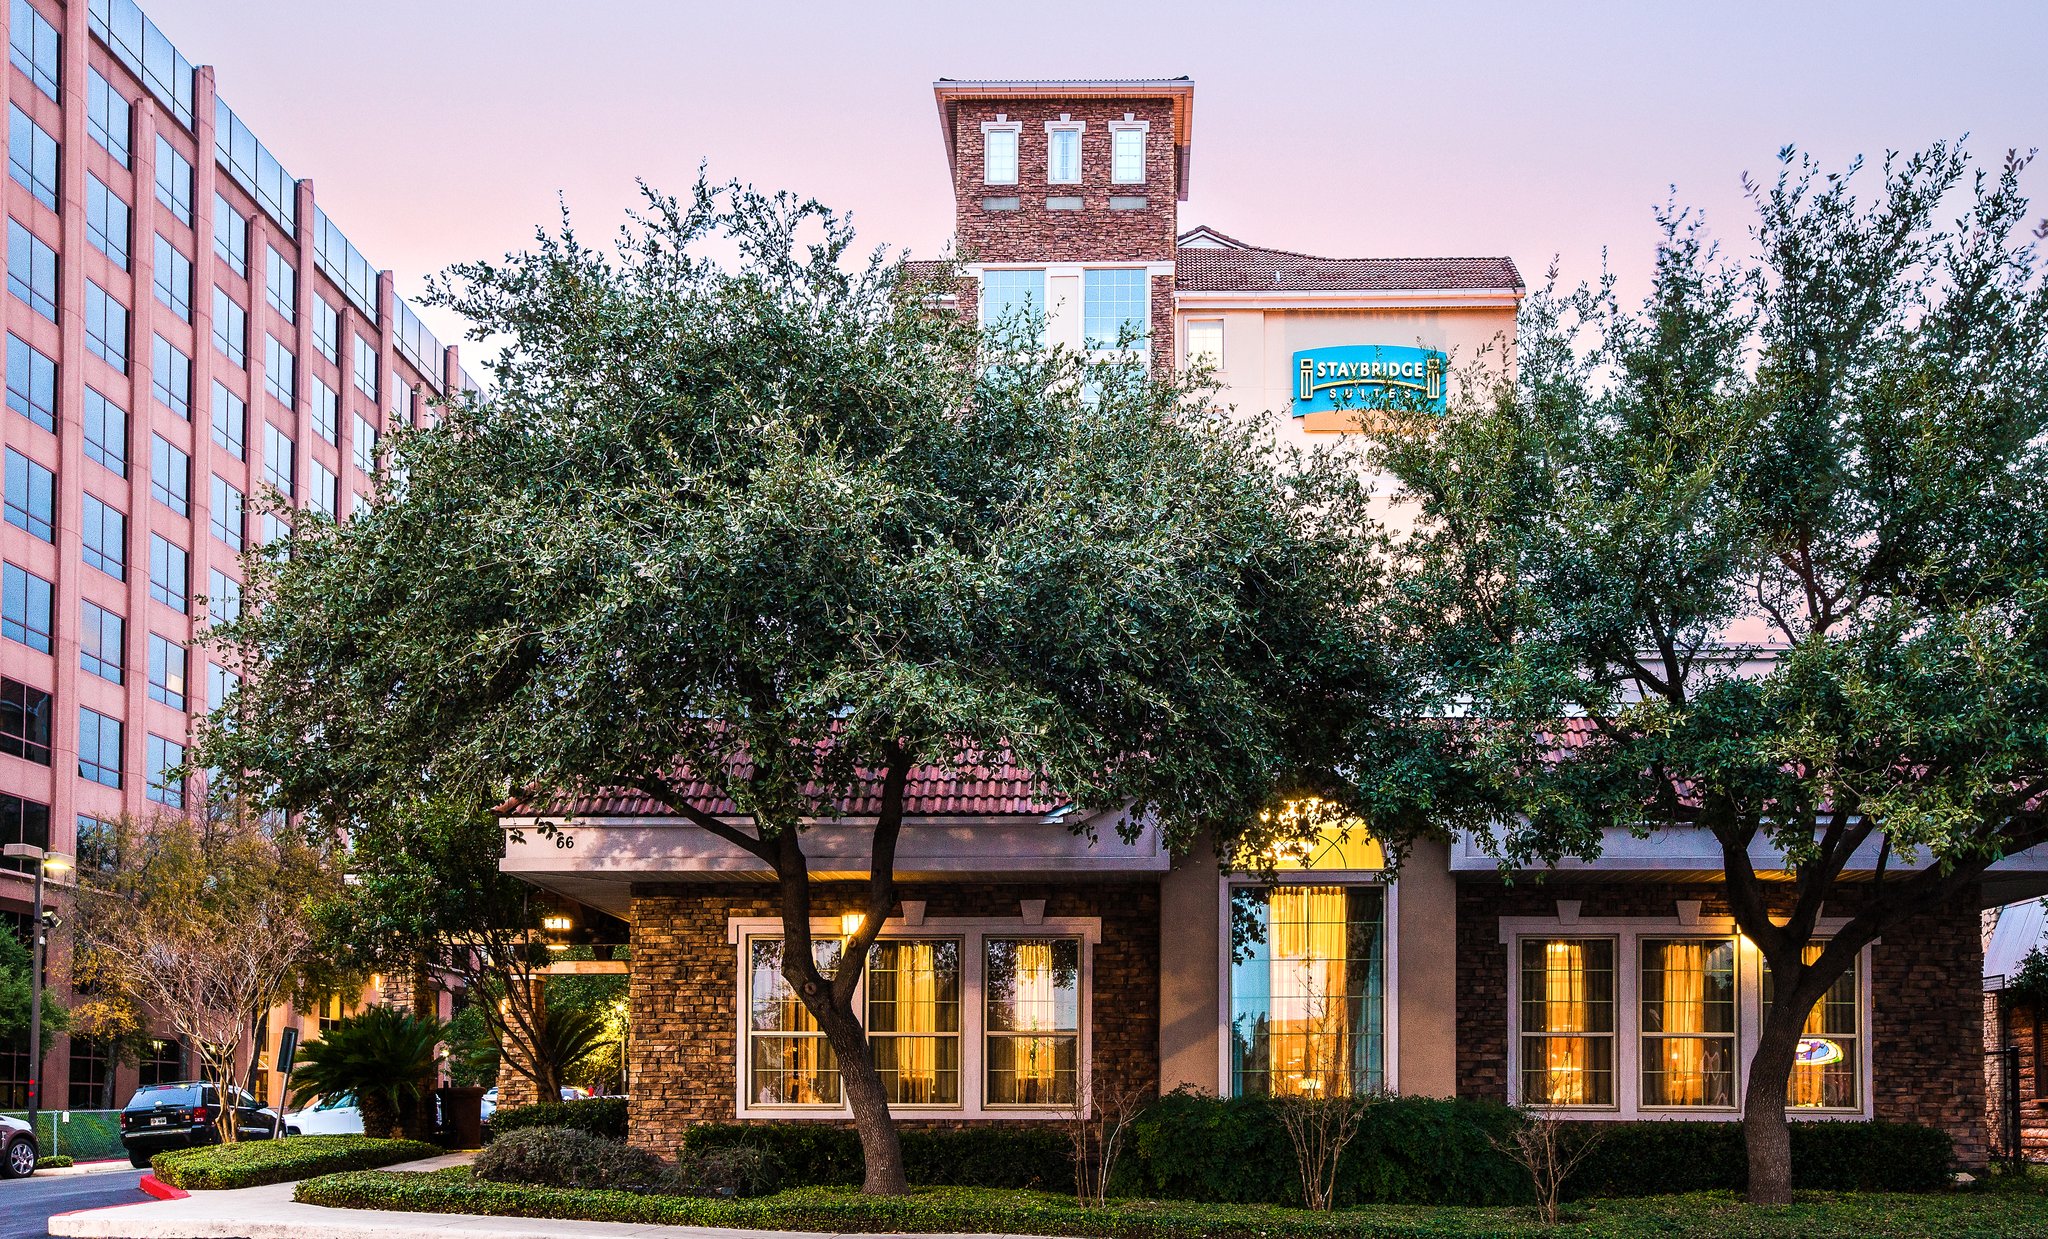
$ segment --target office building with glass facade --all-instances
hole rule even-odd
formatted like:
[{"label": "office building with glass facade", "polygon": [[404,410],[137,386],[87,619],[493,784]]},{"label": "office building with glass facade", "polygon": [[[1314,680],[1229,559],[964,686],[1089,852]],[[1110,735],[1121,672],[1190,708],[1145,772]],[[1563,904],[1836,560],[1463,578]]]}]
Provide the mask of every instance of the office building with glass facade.
[{"label": "office building with glass facade", "polygon": [[[179,776],[195,721],[232,689],[235,676],[209,659],[196,640],[240,608],[240,555],[276,537],[289,519],[255,510],[266,491],[343,520],[374,496],[378,439],[391,428],[428,415],[427,399],[468,383],[453,348],[444,348],[319,204],[310,181],[294,178],[217,92],[212,68],[194,65],[131,0],[9,0],[8,122],[6,356],[4,523],[0,523],[0,842],[27,842],[102,864],[108,823],[200,810],[204,780]],[[79,1037],[52,1042],[43,1097],[48,1108],[120,1105],[139,1071]],[[0,1045],[0,1108],[24,1103],[27,1076],[25,1051]],[[25,934],[29,878],[0,872],[0,910]],[[143,1080],[177,1072],[172,1046],[140,1065]],[[67,960],[52,963],[53,984],[64,985]]]}]

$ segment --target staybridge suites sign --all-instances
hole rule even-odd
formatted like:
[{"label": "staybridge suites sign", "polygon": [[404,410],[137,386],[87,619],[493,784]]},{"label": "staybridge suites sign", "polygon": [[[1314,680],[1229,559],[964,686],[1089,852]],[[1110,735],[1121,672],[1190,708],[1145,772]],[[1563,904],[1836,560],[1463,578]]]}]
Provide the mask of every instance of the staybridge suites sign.
[{"label": "staybridge suites sign", "polygon": [[[1292,412],[1297,417],[1334,413],[1343,414],[1376,409],[1415,409],[1440,413],[1445,407],[1445,354],[1418,347],[1375,345],[1345,345],[1299,351],[1294,354],[1295,387]],[[1325,417],[1312,419],[1318,422],[1331,420]]]}]

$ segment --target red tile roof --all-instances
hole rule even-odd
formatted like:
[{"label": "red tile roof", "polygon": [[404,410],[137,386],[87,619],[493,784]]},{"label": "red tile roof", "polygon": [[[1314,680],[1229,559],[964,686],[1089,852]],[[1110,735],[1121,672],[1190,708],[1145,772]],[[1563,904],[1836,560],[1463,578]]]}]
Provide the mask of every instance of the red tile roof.
[{"label": "red tile roof", "polygon": [[[905,795],[905,812],[908,817],[1044,817],[1066,803],[1004,752],[990,762],[965,764],[957,768],[927,765],[914,766],[909,774]],[[673,811],[649,795],[633,789],[610,788],[540,806],[516,801],[500,807],[500,814],[589,817],[673,817]],[[741,812],[716,784],[685,773],[677,782],[683,799],[714,816],[737,816]],[[874,817],[880,810],[880,774],[864,771],[863,785],[855,794],[836,803],[836,816],[843,818]],[[733,781],[743,780],[752,772],[751,760],[739,757],[732,765]],[[816,795],[818,788],[807,787],[807,794]]]}]

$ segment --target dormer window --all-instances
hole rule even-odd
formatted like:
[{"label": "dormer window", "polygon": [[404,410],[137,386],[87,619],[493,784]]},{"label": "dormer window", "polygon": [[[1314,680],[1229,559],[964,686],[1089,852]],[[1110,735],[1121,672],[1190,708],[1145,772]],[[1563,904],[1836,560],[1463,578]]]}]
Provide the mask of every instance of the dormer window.
[{"label": "dormer window", "polygon": [[1110,123],[1112,155],[1112,181],[1119,184],[1143,184],[1146,179],[1146,141],[1149,123],[1135,120],[1128,112],[1124,120]]},{"label": "dormer window", "polygon": [[1048,137],[1047,182],[1053,184],[1077,184],[1081,182],[1081,138],[1086,124],[1069,120],[1067,114],[1062,114],[1060,120],[1046,123]]},{"label": "dormer window", "polygon": [[997,120],[983,123],[984,145],[984,183],[991,185],[1015,185],[1018,180],[1018,154],[1021,123],[1009,121],[999,113]]}]

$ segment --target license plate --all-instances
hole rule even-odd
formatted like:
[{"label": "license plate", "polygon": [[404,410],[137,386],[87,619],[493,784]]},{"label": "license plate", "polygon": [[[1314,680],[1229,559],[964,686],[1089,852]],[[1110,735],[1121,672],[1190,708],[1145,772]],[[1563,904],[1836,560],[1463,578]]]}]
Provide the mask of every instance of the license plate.
[{"label": "license plate", "polygon": [[152,1117],[150,1121],[150,1126],[164,1126],[168,1125],[168,1117],[159,1116],[157,1117]]}]

